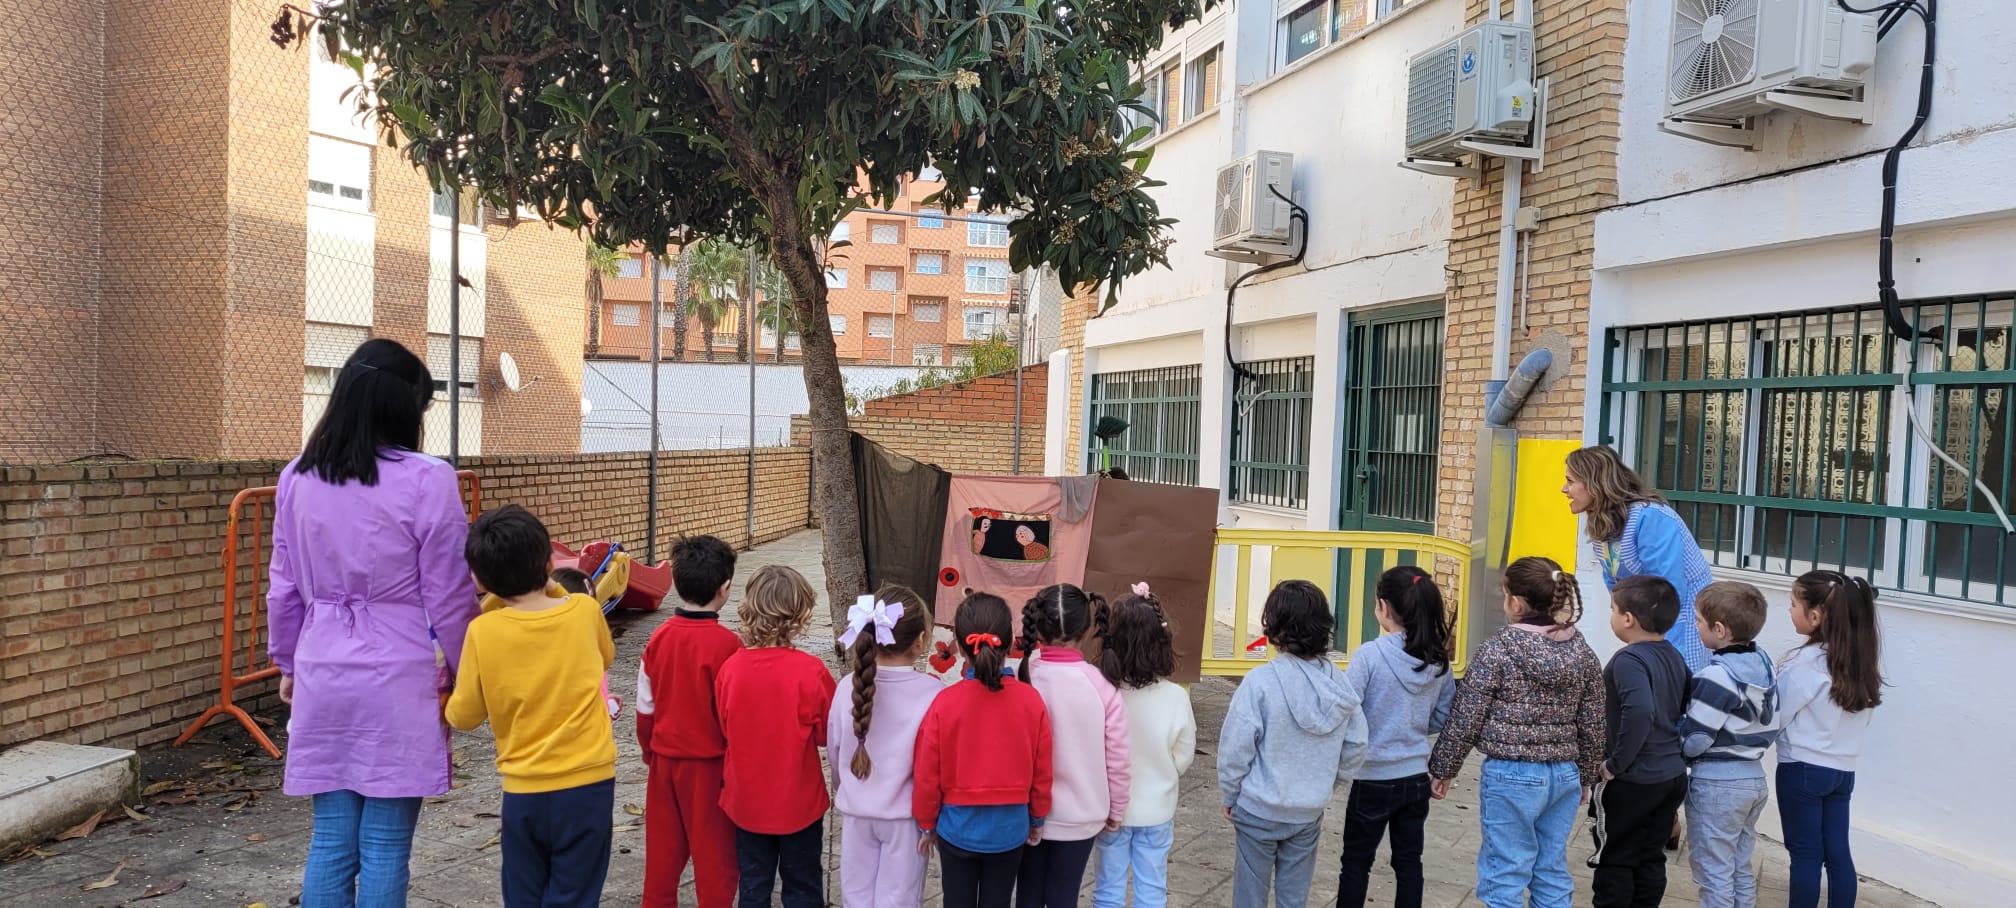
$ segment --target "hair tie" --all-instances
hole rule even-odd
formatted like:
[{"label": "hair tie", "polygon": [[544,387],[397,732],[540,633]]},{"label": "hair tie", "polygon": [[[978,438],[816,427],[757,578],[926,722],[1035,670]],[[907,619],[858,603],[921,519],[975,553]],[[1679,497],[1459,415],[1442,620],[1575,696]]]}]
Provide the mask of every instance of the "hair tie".
[{"label": "hair tie", "polygon": [[862,631],[872,624],[876,642],[884,647],[894,645],[893,628],[903,615],[903,607],[899,604],[880,601],[869,595],[861,595],[848,611],[848,628],[839,639],[843,647],[852,647]]},{"label": "hair tie", "polygon": [[1151,587],[1146,581],[1134,583],[1131,588],[1132,592],[1137,596],[1144,598],[1152,597]]},{"label": "hair tie", "polygon": [[1002,645],[1001,639],[996,635],[984,632],[980,633],[969,634],[965,639],[966,644],[971,648],[977,649],[982,646],[998,647]]},{"label": "hair tie", "polygon": [[1426,575],[1418,573],[1412,577],[1410,583],[1418,583]]},{"label": "hair tie", "polygon": [[1563,572],[1558,569],[1552,570],[1551,577],[1552,581],[1558,584],[1562,580]]}]

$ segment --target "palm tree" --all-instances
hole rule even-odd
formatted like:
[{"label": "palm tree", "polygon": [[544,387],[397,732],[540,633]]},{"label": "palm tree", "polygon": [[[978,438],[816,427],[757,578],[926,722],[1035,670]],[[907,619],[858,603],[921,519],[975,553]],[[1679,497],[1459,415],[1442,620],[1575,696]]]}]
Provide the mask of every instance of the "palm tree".
[{"label": "palm tree", "polygon": [[674,361],[685,362],[688,331],[688,315],[691,302],[691,286],[690,275],[691,257],[690,248],[681,246],[675,269],[675,282],[673,307],[674,319]]},{"label": "palm tree", "polygon": [[584,284],[584,295],[588,304],[587,355],[592,358],[599,355],[600,339],[600,312],[604,299],[604,279],[616,277],[619,273],[619,265],[624,256],[621,251],[590,241],[585,246],[586,274]]},{"label": "palm tree", "polygon": [[758,265],[757,286],[761,294],[759,325],[771,330],[776,339],[772,362],[781,362],[786,339],[800,335],[802,330],[794,300],[787,280],[773,262],[766,260]]},{"label": "palm tree", "polygon": [[690,266],[693,300],[693,316],[701,323],[706,359],[710,362],[716,360],[713,341],[715,329],[737,308],[735,301],[740,283],[746,283],[747,255],[745,251],[725,242],[710,239],[701,241],[693,247]]}]

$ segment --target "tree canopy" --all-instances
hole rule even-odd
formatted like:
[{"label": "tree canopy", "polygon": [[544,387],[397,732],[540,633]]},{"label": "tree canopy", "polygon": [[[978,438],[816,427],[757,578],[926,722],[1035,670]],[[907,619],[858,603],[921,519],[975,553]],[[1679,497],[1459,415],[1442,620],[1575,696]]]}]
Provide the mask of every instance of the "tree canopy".
[{"label": "tree canopy", "polygon": [[1129,69],[1173,27],[1199,15],[1201,0],[753,0],[698,2],[634,0],[346,0],[324,7],[324,38],[371,82],[358,101],[394,126],[403,151],[439,182],[478,186],[491,202],[590,230],[596,241],[615,248],[639,241],[655,253],[689,232],[767,249],[773,236],[822,237],[849,211],[875,198],[892,199],[905,175],[934,165],[952,186],[970,188],[975,211],[1012,211],[1010,258],[1014,268],[1051,265],[1067,287],[1102,282],[1111,294],[1125,277],[1166,262],[1165,220],[1144,190],[1145,128],[1118,134],[1122,106],[1142,107]]}]

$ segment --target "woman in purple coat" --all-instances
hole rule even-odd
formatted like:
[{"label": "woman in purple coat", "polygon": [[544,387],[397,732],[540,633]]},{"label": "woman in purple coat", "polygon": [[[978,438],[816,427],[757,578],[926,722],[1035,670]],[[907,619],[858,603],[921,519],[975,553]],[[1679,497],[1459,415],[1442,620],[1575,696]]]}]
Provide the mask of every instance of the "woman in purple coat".
[{"label": "woman in purple coat", "polygon": [[313,797],[314,821],[301,900],[303,908],[400,908],[406,904],[411,845],[422,799],[449,791],[452,773],[446,728],[440,716],[434,638],[438,638],[451,674],[459,660],[465,629],[478,610],[477,594],[463,555],[468,524],[454,468],[418,451],[423,413],[433,398],[433,378],[419,358],[392,340],[371,339],[344,363],[328,406],[300,456],[282,472],[278,485],[268,606],[270,660],[281,672],[280,695],[292,707],[284,783],[286,795]]}]

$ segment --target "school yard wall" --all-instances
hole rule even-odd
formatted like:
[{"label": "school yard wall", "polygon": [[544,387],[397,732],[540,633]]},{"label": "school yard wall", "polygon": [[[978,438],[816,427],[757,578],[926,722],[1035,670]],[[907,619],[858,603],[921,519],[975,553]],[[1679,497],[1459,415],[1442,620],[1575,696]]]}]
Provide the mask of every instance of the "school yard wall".
[{"label": "school yard wall", "polygon": [[[39,738],[134,748],[169,740],[216,698],[221,661],[222,553],[230,501],[240,489],[274,485],[283,462],[263,460],[10,466],[0,478],[0,678],[0,748]],[[660,454],[658,554],[681,534],[713,533],[740,547],[771,541],[808,526],[809,451],[804,447],[757,450],[754,537],[747,531],[746,450],[668,452]],[[519,503],[542,517],[557,539],[573,544],[614,539],[642,555],[646,531],[646,456],[641,454],[467,457],[463,464],[478,473],[484,506]],[[242,702],[271,696],[272,681],[240,694]]]},{"label": "school yard wall", "polygon": [[[1017,430],[1016,377],[1013,371],[934,388],[869,400],[860,415],[850,417],[849,427],[889,449],[956,473],[1008,475],[1016,473]],[[1023,368],[1020,411],[1020,474],[1041,475],[1043,471],[1048,371],[1047,363]],[[792,417],[792,437],[796,445],[809,445],[810,423],[805,414]]]}]

